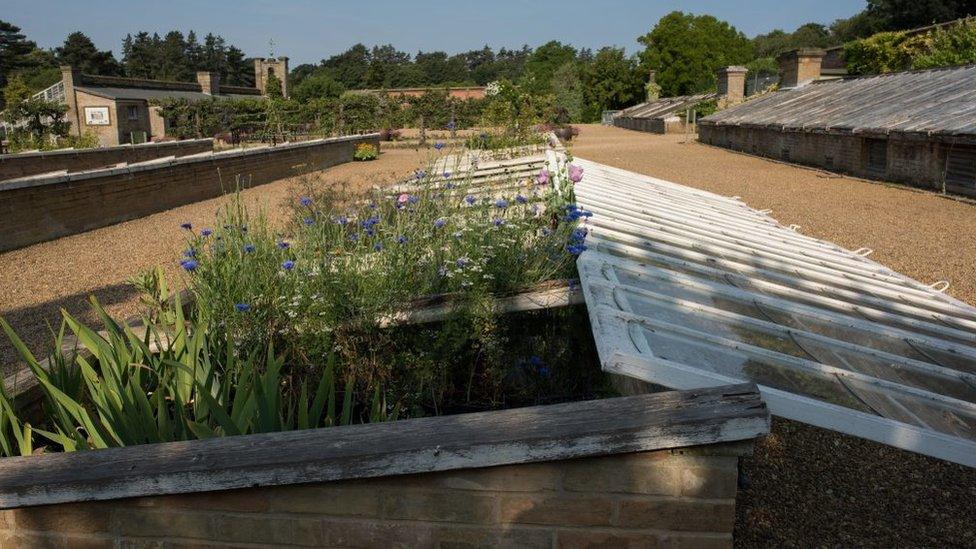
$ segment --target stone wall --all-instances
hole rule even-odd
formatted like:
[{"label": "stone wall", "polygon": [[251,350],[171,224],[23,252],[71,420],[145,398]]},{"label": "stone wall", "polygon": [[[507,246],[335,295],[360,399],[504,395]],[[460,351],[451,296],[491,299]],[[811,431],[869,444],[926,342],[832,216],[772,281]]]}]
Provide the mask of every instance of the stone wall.
[{"label": "stone wall", "polygon": [[276,546],[379,547],[643,547],[706,548],[732,546],[738,456],[752,449],[749,442],[568,460],[379,478],[181,495],[144,497],[101,502],[61,504],[0,511],[0,547],[131,547],[214,546],[218,544],[267,544]]},{"label": "stone wall", "polygon": [[934,190],[941,190],[944,175],[945,155],[944,147],[937,142],[914,139],[902,139],[894,136],[884,139],[886,155],[883,167],[869,165],[869,144],[871,137],[829,133],[782,131],[766,128],[755,128],[739,126],[704,124],[698,126],[699,141],[705,143],[757,155],[820,168],[865,178],[897,182]]},{"label": "stone wall", "polygon": [[87,149],[76,149],[0,155],[0,181],[63,170],[70,172],[76,172],[108,167],[123,163],[133,163],[171,156],[179,157],[213,151],[213,139],[195,139],[160,143],[149,143],[137,146],[127,145]]},{"label": "stone wall", "polygon": [[378,134],[371,134],[250,149],[240,149],[173,159],[162,159],[144,164],[55,176],[15,179],[0,183],[0,252],[93,229],[233,192],[238,187],[245,188],[351,161],[356,143],[368,142],[379,147]]}]

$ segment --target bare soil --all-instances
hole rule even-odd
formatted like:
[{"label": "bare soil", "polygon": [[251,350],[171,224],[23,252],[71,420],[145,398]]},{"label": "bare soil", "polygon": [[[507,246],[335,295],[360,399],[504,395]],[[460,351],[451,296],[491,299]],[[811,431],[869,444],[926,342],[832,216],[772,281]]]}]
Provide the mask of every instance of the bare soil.
[{"label": "bare soil", "polygon": [[[734,543],[740,547],[921,547],[975,547],[976,539],[976,470],[794,422],[775,418],[771,435],[757,444],[754,457],[742,460],[742,486],[738,496]],[[773,209],[772,215],[783,224],[798,224],[805,234],[832,241],[851,249],[866,247],[876,250],[871,258],[923,282],[950,281],[949,295],[976,304],[976,206],[918,190],[849,178],[780,163],[700,144],[682,135],[663,136],[587,124],[570,150],[579,157],[729,196],[739,196],[754,209]]]}]

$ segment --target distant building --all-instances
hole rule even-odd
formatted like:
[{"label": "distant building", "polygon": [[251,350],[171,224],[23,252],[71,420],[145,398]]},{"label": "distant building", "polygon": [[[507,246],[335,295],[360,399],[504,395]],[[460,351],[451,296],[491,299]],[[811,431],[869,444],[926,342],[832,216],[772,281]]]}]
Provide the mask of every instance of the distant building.
[{"label": "distant building", "polygon": [[803,49],[781,55],[783,79],[780,90],[704,118],[699,123],[699,139],[705,143],[868,178],[906,183],[918,186],[976,196],[976,117],[976,65],[962,66],[857,77],[833,78],[822,73],[820,63],[826,54],[823,50]]},{"label": "distant building", "polygon": [[[718,92],[656,99],[648,101],[626,109],[612,115],[612,124],[616,127],[659,134],[680,133],[691,130],[694,126],[695,120],[692,114],[701,104],[716,100],[722,107],[743,101],[745,90],[745,77],[748,71],[745,67],[731,66],[720,69],[717,73],[718,81]],[[650,71],[649,83],[653,84],[655,80],[655,71]]]},{"label": "distant building", "polygon": [[288,57],[273,59],[255,59],[255,87],[228,86],[221,83],[219,73],[197,72],[197,82],[180,82],[88,75],[67,66],[61,67],[62,80],[36,96],[67,104],[66,121],[70,123],[72,135],[96,134],[101,146],[111,146],[129,143],[139,143],[164,137],[166,133],[166,122],[160,114],[159,109],[150,103],[154,100],[181,98],[193,101],[213,98],[225,99],[260,98],[266,94],[269,76],[273,75],[280,80],[283,94],[287,97]]}]

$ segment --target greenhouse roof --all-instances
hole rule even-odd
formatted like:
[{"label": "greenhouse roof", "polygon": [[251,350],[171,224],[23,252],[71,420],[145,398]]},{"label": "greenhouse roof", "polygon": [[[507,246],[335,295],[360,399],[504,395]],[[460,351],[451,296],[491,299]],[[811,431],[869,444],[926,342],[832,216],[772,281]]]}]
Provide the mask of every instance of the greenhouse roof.
[{"label": "greenhouse roof", "polygon": [[583,290],[603,369],[674,389],[690,389],[746,382],[756,382],[773,414],[970,466],[976,466],[976,308],[948,296],[934,288],[893,271],[866,258],[870,250],[849,251],[831,243],[805,236],[733,198],[728,198],[576,158],[586,174],[575,190],[580,207],[590,210],[588,248],[577,261]]}]

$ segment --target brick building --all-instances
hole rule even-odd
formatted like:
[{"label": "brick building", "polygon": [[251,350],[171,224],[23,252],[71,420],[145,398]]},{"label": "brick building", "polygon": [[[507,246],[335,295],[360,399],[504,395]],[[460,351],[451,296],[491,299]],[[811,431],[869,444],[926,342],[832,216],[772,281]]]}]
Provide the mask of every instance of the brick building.
[{"label": "brick building", "polygon": [[805,49],[787,53],[780,57],[783,77],[780,90],[702,119],[699,124],[699,139],[705,143],[873,179],[900,182],[922,187],[976,196],[976,124],[971,114],[976,106],[976,66],[972,65],[866,76],[828,79],[821,69],[824,50]]},{"label": "brick building", "polygon": [[42,93],[47,99],[64,102],[68,108],[66,119],[71,125],[71,134],[80,136],[89,133],[95,133],[101,146],[111,146],[129,143],[138,143],[165,137],[166,123],[152,101],[170,98],[180,98],[189,100],[258,98],[264,96],[269,76],[273,75],[281,81],[283,93],[287,96],[288,57],[274,59],[255,59],[255,87],[228,86],[220,82],[220,74],[209,72],[197,72],[197,82],[176,82],[88,75],[67,66],[62,66],[62,80]]},{"label": "brick building", "polygon": [[[745,78],[748,71],[743,67],[731,66],[720,69],[717,73],[718,81],[717,92],[656,99],[648,101],[626,109],[615,114],[612,121],[613,125],[622,128],[660,134],[687,132],[689,115],[702,104],[716,100],[722,107],[742,102],[745,92]],[[656,71],[650,71],[649,83],[654,83]],[[691,125],[695,123],[694,115],[690,115]]]}]

